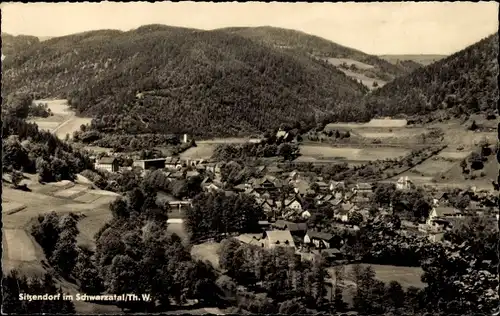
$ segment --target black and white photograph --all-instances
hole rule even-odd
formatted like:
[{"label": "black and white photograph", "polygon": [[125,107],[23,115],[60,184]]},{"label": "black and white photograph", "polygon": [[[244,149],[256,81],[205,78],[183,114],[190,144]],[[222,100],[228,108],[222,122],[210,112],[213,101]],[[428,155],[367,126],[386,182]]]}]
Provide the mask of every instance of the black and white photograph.
[{"label": "black and white photograph", "polygon": [[334,315],[499,316],[500,201],[499,36],[499,2],[198,2],[163,2],[1,3],[2,241],[2,315],[34,314],[122,315],[127,314],[195,315]]}]

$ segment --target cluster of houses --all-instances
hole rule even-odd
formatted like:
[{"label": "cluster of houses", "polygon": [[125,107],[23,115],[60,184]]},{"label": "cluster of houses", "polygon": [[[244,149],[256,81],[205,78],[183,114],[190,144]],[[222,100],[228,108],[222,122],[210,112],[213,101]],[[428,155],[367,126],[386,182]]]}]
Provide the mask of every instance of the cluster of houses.
[{"label": "cluster of houses", "polygon": [[[423,233],[426,233],[432,241],[441,241],[446,231],[452,228],[465,218],[473,216],[480,216],[485,218],[488,220],[496,221],[500,220],[500,216],[497,207],[487,207],[483,204],[477,201],[472,200],[465,210],[460,210],[450,205],[449,198],[447,193],[440,193],[433,201],[434,204],[425,223],[418,224],[418,230]],[[463,191],[461,195],[474,195],[474,191]],[[489,193],[479,193],[479,198],[487,198]]]},{"label": "cluster of houses", "polygon": [[[298,171],[284,172],[278,166],[258,166],[253,178],[232,188],[230,192],[242,192],[254,196],[256,201],[263,208],[268,220],[261,222],[265,233],[254,235],[243,235],[238,238],[243,242],[250,243],[269,248],[280,246],[292,247],[298,250],[320,251],[332,258],[341,258],[342,241],[337,240],[330,234],[309,229],[305,223],[312,215],[310,210],[330,210],[338,224],[353,229],[351,217],[354,213],[360,214],[365,219],[369,216],[370,198],[373,194],[373,186],[369,183],[357,183],[349,185],[345,182],[325,181],[320,175],[312,178]],[[154,168],[163,170],[169,179],[182,179],[202,175],[203,179],[201,187],[206,192],[228,191],[221,179],[221,164],[203,160],[189,160],[172,157],[158,159],[139,160],[133,161],[133,166],[146,170]],[[434,201],[433,207],[425,223],[415,225],[418,232],[428,235],[431,240],[436,241],[441,240],[445,231],[455,225],[457,221],[473,214],[498,217],[498,211],[491,213],[478,203],[471,202],[471,206],[464,212],[449,206],[446,194],[440,194]],[[113,172],[119,171],[115,157],[106,157],[96,162],[96,167]],[[401,177],[396,183],[396,190],[409,190],[416,187],[408,177]],[[180,210],[189,205],[189,201],[171,201],[171,208]]]}]

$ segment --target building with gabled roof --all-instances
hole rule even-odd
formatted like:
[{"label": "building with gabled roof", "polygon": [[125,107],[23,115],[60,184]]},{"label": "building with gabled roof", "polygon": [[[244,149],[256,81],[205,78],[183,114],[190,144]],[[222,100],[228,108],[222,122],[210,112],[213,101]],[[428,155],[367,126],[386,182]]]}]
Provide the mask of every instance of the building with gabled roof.
[{"label": "building with gabled roof", "polygon": [[118,172],[119,168],[118,161],[115,157],[104,157],[96,161],[95,165],[95,169],[104,170],[108,171],[109,172]]},{"label": "building with gabled roof", "polygon": [[271,249],[277,247],[287,247],[296,248],[293,237],[292,236],[290,231],[288,230],[275,230],[271,231],[266,231],[265,234],[265,240],[264,244],[266,248]]}]

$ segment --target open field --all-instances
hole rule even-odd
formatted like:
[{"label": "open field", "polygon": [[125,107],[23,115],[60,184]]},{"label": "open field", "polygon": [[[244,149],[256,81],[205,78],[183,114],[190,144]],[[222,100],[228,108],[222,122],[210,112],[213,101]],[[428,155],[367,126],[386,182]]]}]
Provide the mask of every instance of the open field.
[{"label": "open field", "polygon": [[[393,281],[397,281],[405,288],[412,286],[419,288],[425,287],[425,283],[421,282],[421,277],[424,271],[419,267],[407,267],[384,265],[371,265],[374,270],[376,274],[376,278],[381,281],[387,284]],[[353,282],[353,269],[354,265],[350,264],[345,266],[345,279]],[[335,271],[333,267],[327,269],[332,278],[334,281]],[[362,268],[368,266],[367,264],[361,264]]]},{"label": "open field", "polygon": [[427,132],[427,129],[423,128],[390,128],[389,130],[386,128],[371,128],[365,127],[365,128],[353,131],[352,135],[353,134],[361,136],[359,137],[370,138],[416,138]]},{"label": "open field", "polygon": [[409,150],[401,148],[385,148],[381,147],[373,148],[354,148],[344,147],[340,148],[327,146],[317,144],[319,145],[300,145],[300,152],[303,157],[311,157],[317,159],[337,159],[351,161],[367,161],[383,159],[392,159],[404,156],[408,154]]},{"label": "open field", "polygon": [[12,214],[22,210],[27,207],[23,204],[18,202],[13,202],[2,200],[2,213],[5,214]]},{"label": "open field", "polygon": [[347,64],[347,66],[355,65],[358,69],[369,70],[367,69],[372,69],[375,67],[374,66],[364,63],[355,60],[344,58],[327,58],[328,62],[335,66],[339,66],[343,64],[343,63]]},{"label": "open field", "polygon": [[[347,76],[354,79],[361,81],[361,83],[371,90],[384,86],[387,82],[376,78],[371,78],[361,73],[354,72],[350,70],[341,68],[337,69],[341,71]],[[375,81],[376,83],[377,81],[377,86],[375,87],[373,86]]]},{"label": "open field", "polygon": [[71,139],[72,137],[74,132],[80,129],[80,126],[83,125],[90,124],[92,119],[90,118],[82,118],[74,116],[69,119],[61,124],[52,131],[58,138],[63,139],[65,138],[68,133]]},{"label": "open field", "polygon": [[[373,119],[366,123],[353,123],[349,122],[331,123],[326,125],[325,130],[330,130],[342,128],[354,128],[352,129],[361,128],[405,128],[406,130],[407,121],[403,119]],[[414,128],[409,128],[412,129]]]},{"label": "open field", "polygon": [[197,146],[196,147],[192,147],[180,154],[181,159],[208,159],[212,157],[216,144],[208,143],[201,143],[197,142]]},{"label": "open field", "polygon": [[469,156],[472,152],[470,151],[456,151],[445,149],[444,151],[440,152],[438,156],[444,158],[449,159],[460,160],[464,159]]},{"label": "open field", "polygon": [[231,138],[218,138],[206,140],[202,140],[196,141],[196,147],[192,147],[180,154],[181,159],[209,159],[212,157],[215,147],[219,144],[242,144],[250,142],[258,139],[256,138],[243,138],[233,137]]},{"label": "open field", "polygon": [[191,252],[192,256],[200,260],[207,260],[215,267],[213,268],[219,269],[219,261],[217,253],[220,247],[220,243],[211,242],[207,242],[202,244],[196,245],[193,246]]},{"label": "open field", "polygon": [[54,196],[58,197],[69,198],[82,192],[89,189],[85,186],[81,185],[76,185],[72,187],[71,188],[59,191],[54,194]]},{"label": "open field", "polygon": [[425,66],[435,62],[448,56],[444,55],[434,55],[430,54],[414,55],[408,55],[402,54],[404,55],[381,55],[377,56],[387,61],[395,64],[399,61],[410,60],[418,63]]},{"label": "open field", "polygon": [[412,169],[418,172],[424,176],[430,176],[432,177],[447,171],[454,166],[457,162],[452,162],[442,159],[438,157],[434,157],[429,159],[418,165]]},{"label": "open field", "polygon": [[69,107],[66,100],[35,100],[34,104],[46,103],[52,112],[52,116],[45,118],[35,118],[29,121],[36,123],[40,129],[48,130],[55,134],[59,139],[64,139],[67,133],[72,137],[73,132],[79,129],[82,124],[90,124],[91,118],[76,117],[74,112]]},{"label": "open field", "polygon": [[27,234],[23,229],[3,229],[3,236],[6,236],[3,239],[2,244],[5,245],[5,249],[7,254],[7,259],[15,261],[27,261],[27,262],[36,260],[35,249],[33,244],[30,238]]}]

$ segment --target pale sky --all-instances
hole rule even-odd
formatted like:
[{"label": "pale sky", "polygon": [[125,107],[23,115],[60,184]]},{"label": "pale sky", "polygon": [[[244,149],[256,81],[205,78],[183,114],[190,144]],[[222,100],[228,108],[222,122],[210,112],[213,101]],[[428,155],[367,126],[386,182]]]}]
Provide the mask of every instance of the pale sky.
[{"label": "pale sky", "polygon": [[198,3],[185,1],[180,3],[166,2],[148,3],[144,2],[118,3],[105,2],[97,3],[2,3],[2,31],[13,35],[60,36],[92,30],[103,29],[117,29],[126,31],[147,24],[161,24],[202,29],[212,29],[233,26],[273,26],[299,30],[328,39],[337,43],[372,54],[451,54],[498,31],[498,12],[499,4],[495,2],[475,2],[373,3],[266,3],[253,2]]}]

